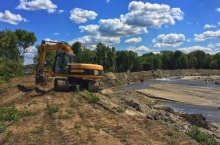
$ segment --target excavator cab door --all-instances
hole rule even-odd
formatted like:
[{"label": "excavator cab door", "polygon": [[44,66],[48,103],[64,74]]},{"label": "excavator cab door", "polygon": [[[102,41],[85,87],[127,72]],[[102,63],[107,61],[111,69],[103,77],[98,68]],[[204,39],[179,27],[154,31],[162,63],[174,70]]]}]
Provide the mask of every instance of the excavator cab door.
[{"label": "excavator cab door", "polygon": [[70,59],[68,53],[58,53],[56,56],[54,65],[53,66],[53,71],[57,74],[69,74]]}]

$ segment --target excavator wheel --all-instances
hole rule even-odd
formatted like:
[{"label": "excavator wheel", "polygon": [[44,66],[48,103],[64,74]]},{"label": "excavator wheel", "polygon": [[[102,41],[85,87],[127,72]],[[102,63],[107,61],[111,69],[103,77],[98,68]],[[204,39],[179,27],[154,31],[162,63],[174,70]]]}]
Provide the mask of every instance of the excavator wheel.
[{"label": "excavator wheel", "polygon": [[56,78],[54,81],[54,90],[60,92],[69,91],[69,80],[67,79],[60,78]]}]

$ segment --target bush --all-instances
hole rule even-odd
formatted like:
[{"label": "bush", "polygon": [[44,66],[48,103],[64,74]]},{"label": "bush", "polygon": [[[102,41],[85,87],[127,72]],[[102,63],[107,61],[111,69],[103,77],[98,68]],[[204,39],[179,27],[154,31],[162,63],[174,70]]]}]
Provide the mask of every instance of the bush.
[{"label": "bush", "polygon": [[196,127],[193,127],[191,131],[189,132],[189,136],[190,136],[194,139],[195,139],[199,142],[205,143],[209,145],[217,145],[217,142],[216,144],[215,140],[205,133],[201,131]]},{"label": "bush", "polygon": [[4,83],[6,81],[10,80],[12,78],[24,75],[23,70],[24,68],[21,61],[9,60],[11,59],[5,58],[0,58],[0,83]]},{"label": "bush", "polygon": [[16,105],[11,106],[13,107],[5,108],[1,108],[0,113],[0,120],[1,122],[10,121],[17,121],[21,118],[27,116],[33,116],[37,114],[36,112],[22,111],[17,110]]},{"label": "bush", "polygon": [[47,110],[48,114],[52,114],[58,112],[59,111],[59,107],[57,106],[53,107],[49,107]]},{"label": "bush", "polygon": [[91,103],[96,103],[101,100],[100,99],[100,98],[96,96],[96,95],[92,93],[88,93],[87,96],[88,102]]}]

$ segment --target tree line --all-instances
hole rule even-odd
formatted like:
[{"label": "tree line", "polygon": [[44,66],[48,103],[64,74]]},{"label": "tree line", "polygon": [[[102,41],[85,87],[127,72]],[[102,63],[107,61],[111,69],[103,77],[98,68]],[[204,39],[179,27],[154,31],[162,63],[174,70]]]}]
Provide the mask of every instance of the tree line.
[{"label": "tree line", "polygon": [[75,42],[71,47],[76,55],[77,55],[77,59],[79,63],[92,63],[99,64],[103,66],[106,72],[112,71],[110,72],[119,72],[130,71],[134,72],[139,71],[143,71],[159,69],[167,70],[180,69],[220,69],[220,52],[213,55],[206,53],[201,50],[197,50],[186,54],[179,50],[174,51],[164,50],[157,54],[152,53],[147,53],[140,56],[135,52],[131,51],[125,50],[116,51],[115,47],[110,47],[105,45],[101,43],[98,43],[94,51],[84,47],[83,48],[81,42]]}]

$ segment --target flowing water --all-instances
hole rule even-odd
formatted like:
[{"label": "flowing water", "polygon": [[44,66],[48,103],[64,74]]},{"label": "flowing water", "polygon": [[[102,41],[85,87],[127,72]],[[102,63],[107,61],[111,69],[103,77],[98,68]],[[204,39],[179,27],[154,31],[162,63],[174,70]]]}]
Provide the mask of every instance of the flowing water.
[{"label": "flowing water", "polygon": [[[199,86],[215,88],[219,89],[220,92],[220,85],[215,84],[211,83],[207,83],[204,81],[195,81],[181,80],[180,77],[173,77],[171,78],[165,78],[152,80],[148,80],[141,83],[136,83],[120,87],[119,90],[125,91],[128,90],[137,90],[144,89],[148,86],[156,84],[163,84],[167,83],[172,84],[186,85],[193,86]],[[220,109],[216,108],[218,107],[208,106],[199,106],[186,104],[182,103],[178,103],[169,101],[163,101],[164,104],[174,109],[175,112],[185,112],[189,114],[197,113],[202,114],[207,118],[207,120],[211,121],[211,122],[220,124]]]}]

